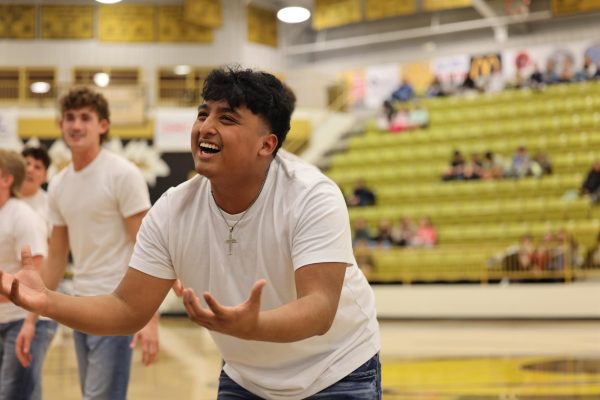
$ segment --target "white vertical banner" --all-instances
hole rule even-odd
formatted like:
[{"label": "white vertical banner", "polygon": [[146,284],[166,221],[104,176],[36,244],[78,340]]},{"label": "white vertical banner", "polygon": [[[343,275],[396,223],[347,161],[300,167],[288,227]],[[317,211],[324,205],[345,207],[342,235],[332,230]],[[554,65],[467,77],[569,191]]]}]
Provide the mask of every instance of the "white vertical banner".
[{"label": "white vertical banner", "polygon": [[6,148],[18,150],[22,149],[22,142],[19,137],[17,132],[18,126],[17,122],[18,116],[17,108],[0,108],[0,148]]},{"label": "white vertical banner", "polygon": [[376,109],[380,108],[384,100],[390,98],[392,92],[398,88],[400,81],[400,66],[397,64],[389,64],[370,67],[366,69],[366,90],[365,103],[367,108]]},{"label": "white vertical banner", "polygon": [[156,110],[155,119],[155,130],[154,145],[160,152],[190,152],[190,144],[191,130],[197,115],[197,108],[160,108]]},{"label": "white vertical banner", "polygon": [[433,59],[431,65],[433,75],[437,77],[444,86],[456,86],[462,84],[470,68],[470,55],[456,55],[458,56],[442,57]]}]

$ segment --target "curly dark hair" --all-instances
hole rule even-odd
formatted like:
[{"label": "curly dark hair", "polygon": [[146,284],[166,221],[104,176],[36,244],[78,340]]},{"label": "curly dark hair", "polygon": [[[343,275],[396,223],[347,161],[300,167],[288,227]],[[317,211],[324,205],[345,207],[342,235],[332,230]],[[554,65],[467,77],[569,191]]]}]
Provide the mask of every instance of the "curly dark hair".
[{"label": "curly dark hair", "polygon": [[265,72],[248,69],[243,69],[237,66],[216,69],[210,72],[205,81],[201,95],[205,101],[226,101],[233,110],[244,105],[254,114],[262,118],[277,137],[278,143],[273,153],[273,157],[282,145],[289,130],[291,117],[295,104],[295,96],[289,87],[285,85],[273,75]]},{"label": "curly dark hair", "polygon": [[[77,110],[85,107],[89,107],[98,114],[99,120],[106,120],[110,123],[110,112],[108,102],[102,93],[97,92],[90,88],[85,86],[75,86],[68,91],[60,100],[60,115],[63,116],[66,111],[73,110]],[[109,129],[101,136],[101,142],[105,141],[108,137]]]},{"label": "curly dark hair", "polygon": [[42,146],[38,147],[25,147],[20,154],[24,157],[31,157],[42,162],[44,165],[46,170],[48,169],[51,163],[51,159],[45,147]]}]

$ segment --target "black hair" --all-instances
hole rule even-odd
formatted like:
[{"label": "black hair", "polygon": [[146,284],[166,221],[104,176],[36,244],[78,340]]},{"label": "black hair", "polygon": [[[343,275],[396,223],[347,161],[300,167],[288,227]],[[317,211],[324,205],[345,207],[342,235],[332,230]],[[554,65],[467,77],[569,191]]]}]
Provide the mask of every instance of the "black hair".
[{"label": "black hair", "polygon": [[42,161],[47,171],[51,163],[51,159],[45,147],[39,146],[41,147],[27,147],[23,149],[21,153],[23,157],[31,157],[37,160]]},{"label": "black hair", "polygon": [[241,106],[245,106],[254,114],[262,118],[279,140],[273,153],[273,157],[282,145],[290,128],[290,122],[296,99],[291,89],[270,73],[234,67],[216,69],[210,72],[205,81],[201,95],[205,101],[226,101],[231,108],[235,109]]}]

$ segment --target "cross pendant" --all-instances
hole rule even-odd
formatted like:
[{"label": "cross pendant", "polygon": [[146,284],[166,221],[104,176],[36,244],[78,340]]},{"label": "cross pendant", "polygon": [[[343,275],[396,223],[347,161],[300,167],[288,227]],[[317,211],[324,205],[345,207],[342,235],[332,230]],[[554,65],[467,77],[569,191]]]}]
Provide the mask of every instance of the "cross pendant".
[{"label": "cross pendant", "polygon": [[232,255],[232,245],[237,243],[237,239],[236,241],[232,236],[232,234],[233,228],[230,228],[229,233],[229,238],[224,242],[229,245],[229,255]]}]

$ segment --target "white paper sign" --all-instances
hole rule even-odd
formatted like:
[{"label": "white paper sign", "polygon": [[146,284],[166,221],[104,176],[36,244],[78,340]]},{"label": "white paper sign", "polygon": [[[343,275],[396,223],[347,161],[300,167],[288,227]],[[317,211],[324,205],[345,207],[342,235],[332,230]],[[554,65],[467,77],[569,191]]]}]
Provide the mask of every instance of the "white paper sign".
[{"label": "white paper sign", "polygon": [[161,108],[156,111],[155,124],[155,132],[154,145],[160,152],[190,152],[190,140],[191,130],[197,114],[197,108]]}]

